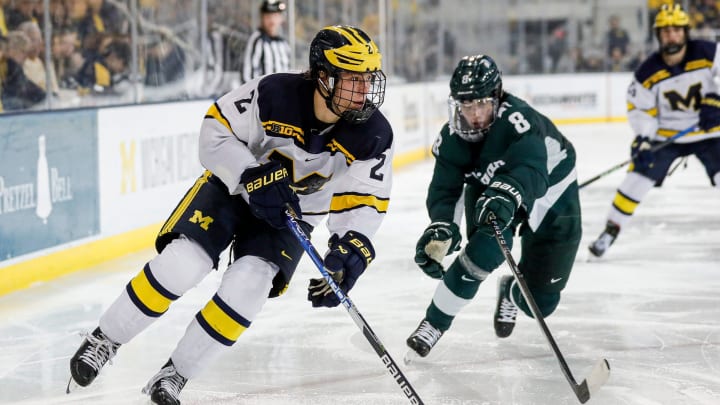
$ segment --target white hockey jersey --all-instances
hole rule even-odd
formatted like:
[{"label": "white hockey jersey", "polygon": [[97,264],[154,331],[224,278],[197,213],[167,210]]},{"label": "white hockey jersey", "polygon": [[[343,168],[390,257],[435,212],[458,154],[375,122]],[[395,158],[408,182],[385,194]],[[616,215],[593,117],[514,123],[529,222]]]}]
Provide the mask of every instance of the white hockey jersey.
[{"label": "white hockey jersey", "polygon": [[[718,87],[714,79],[720,72],[720,56],[717,43],[701,40],[688,40],[684,61],[674,66],[668,66],[658,52],[653,53],[635,72],[627,94],[628,119],[635,133],[648,137],[653,140],[662,141],[685,129],[698,124],[700,101],[705,94],[718,91]],[[675,143],[690,143],[720,136],[720,132],[706,132],[699,130],[674,140]]]},{"label": "white hockey jersey", "polygon": [[350,124],[342,119],[333,125],[322,123],[315,118],[313,106],[314,80],[309,80],[299,73],[278,73],[255,79],[221,97],[210,108],[201,127],[200,140],[200,160],[204,167],[220,178],[232,194],[245,194],[239,178],[246,168],[273,160],[281,162],[293,179],[293,186],[300,200],[303,221],[315,227],[329,214],[327,225],[330,232],[342,236],[349,230],[360,232],[370,238],[375,234],[387,210],[392,180],[393,135],[390,125],[380,111],[376,111],[369,120],[361,124]]}]

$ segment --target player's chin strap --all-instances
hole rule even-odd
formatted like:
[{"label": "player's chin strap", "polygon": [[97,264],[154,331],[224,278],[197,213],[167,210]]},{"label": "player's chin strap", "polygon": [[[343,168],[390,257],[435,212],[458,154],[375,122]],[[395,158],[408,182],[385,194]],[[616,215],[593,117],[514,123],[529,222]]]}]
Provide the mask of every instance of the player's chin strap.
[{"label": "player's chin strap", "polygon": [[582,403],[586,403],[609,378],[610,368],[608,361],[603,358],[598,361],[588,377],[578,384],[573,376],[542,315],[514,259],[503,235],[501,229],[496,220],[495,214],[491,212],[489,215],[488,220],[494,231],[494,236],[517,282],[517,284],[529,307],[533,315],[540,327],[557,359],[560,364],[562,371],[578,399]]},{"label": "player's chin strap", "polygon": [[343,291],[325,268],[322,258],[303,231],[297,222],[295,212],[288,206],[286,211],[287,219],[287,225],[320,272],[323,278],[346,309],[357,326],[361,329],[362,333],[380,358],[387,369],[408,399],[410,400],[411,404],[424,405],[424,403],[388,352],[357,309],[351,299]]},{"label": "player's chin strap", "polygon": [[[677,139],[697,130],[698,128],[694,125],[677,133],[671,137],[655,145],[650,148],[650,152],[654,152],[663,148],[674,142]],[[633,161],[633,157],[614,166],[583,182],[579,184],[578,188],[581,189],[586,186],[627,165]]]}]

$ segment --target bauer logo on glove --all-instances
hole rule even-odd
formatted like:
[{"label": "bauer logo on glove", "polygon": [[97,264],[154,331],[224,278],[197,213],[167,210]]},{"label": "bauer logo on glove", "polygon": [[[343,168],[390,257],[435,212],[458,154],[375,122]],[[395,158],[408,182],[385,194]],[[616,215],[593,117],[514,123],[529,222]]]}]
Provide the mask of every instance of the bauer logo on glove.
[{"label": "bauer logo on glove", "polygon": [[266,174],[253,180],[245,185],[245,187],[248,193],[251,193],[261,188],[269,185],[281,180],[288,178],[288,174],[287,170],[283,166],[274,171]]}]

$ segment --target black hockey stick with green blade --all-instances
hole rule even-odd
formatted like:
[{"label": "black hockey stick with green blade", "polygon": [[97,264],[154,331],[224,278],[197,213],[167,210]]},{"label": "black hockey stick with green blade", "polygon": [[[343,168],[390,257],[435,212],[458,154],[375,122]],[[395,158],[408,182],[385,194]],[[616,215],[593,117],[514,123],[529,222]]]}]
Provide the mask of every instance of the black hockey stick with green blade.
[{"label": "black hockey stick with green blade", "polygon": [[345,294],[325,268],[322,258],[302,229],[297,222],[295,212],[288,206],[286,213],[287,218],[286,223],[294,235],[322,275],[323,279],[326,281],[342,304],[347,310],[353,320],[372,347],[383,363],[388,371],[409,400],[411,404],[424,405],[424,403],[419,396],[394,360],[390,355],[358,310],[347,294]]},{"label": "black hockey stick with green blade", "polygon": [[502,252],[533,315],[540,327],[559,363],[562,371],[566,379],[570,384],[576,396],[581,403],[586,403],[609,378],[610,368],[608,361],[604,358],[599,360],[588,377],[578,384],[573,376],[571,371],[566,361],[552,335],[532,295],[522,274],[513,258],[509,247],[496,220],[494,213],[490,213],[489,222],[494,231],[494,236]]},{"label": "black hockey stick with green blade", "polygon": [[[635,157],[635,155],[629,159],[618,164],[579,184],[578,188],[581,189],[586,186],[602,178],[631,163]],[[651,147],[650,150],[652,152],[659,150],[671,144],[677,139],[697,130],[697,127],[693,125],[690,127],[677,133],[671,137]]]}]

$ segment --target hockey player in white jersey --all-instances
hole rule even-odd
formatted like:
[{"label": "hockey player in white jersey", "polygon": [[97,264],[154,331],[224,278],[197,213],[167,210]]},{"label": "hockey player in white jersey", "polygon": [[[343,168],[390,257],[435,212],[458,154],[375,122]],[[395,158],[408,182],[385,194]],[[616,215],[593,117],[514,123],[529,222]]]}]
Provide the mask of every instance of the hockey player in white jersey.
[{"label": "hockey player in white jersey", "polygon": [[[179,394],[186,382],[199,374],[212,360],[228,350],[255,319],[266,300],[284,293],[304,250],[285,225],[287,204],[303,217],[298,222],[307,234],[325,217],[331,235],[324,264],[347,293],[375,256],[371,240],[385,215],[389,202],[393,137],[389,123],[378,110],[384,99],[385,77],[381,69],[381,55],[375,43],[360,29],[349,26],[328,26],[318,32],[310,46],[310,69],[303,73],[277,73],[255,79],[219,98],[208,110],[200,131],[200,160],[206,170],[173,211],[155,241],[159,254],[147,263],[100,318],[98,327],[84,341],[70,361],[72,380],[82,386],[88,386],[115,352],[168,310],[170,304],[200,282],[218,263],[219,255],[232,243],[233,262],[228,266],[215,296],[197,313],[161,371],[142,389],[157,404],[179,404]],[[335,306],[340,303],[321,278],[310,280],[307,296],[313,307]]]},{"label": "hockey player in white jersey", "polygon": [[[684,156],[694,155],[702,162],[713,186],[720,188],[720,97],[715,79],[720,72],[720,49],[717,42],[689,39],[689,15],[678,5],[664,5],[655,18],[654,28],[660,49],[648,57],[635,72],[627,93],[628,117],[631,126],[637,135],[631,147],[631,154],[635,157],[628,173],[618,189],[610,210],[605,229],[589,247],[591,253],[598,257],[603,255],[629,221],[639,204],[652,187],[661,185],[673,161]],[[698,126],[698,130],[678,138],[671,144],[654,152],[650,151],[650,147],[694,125]]]}]

